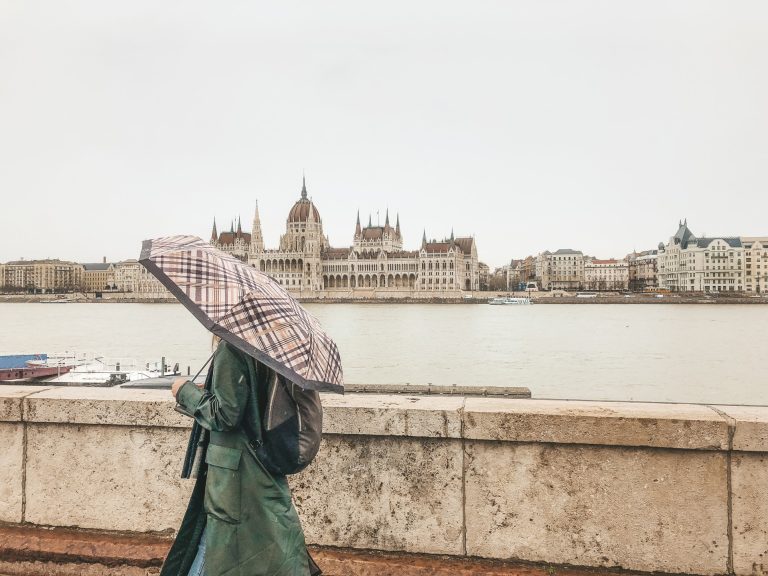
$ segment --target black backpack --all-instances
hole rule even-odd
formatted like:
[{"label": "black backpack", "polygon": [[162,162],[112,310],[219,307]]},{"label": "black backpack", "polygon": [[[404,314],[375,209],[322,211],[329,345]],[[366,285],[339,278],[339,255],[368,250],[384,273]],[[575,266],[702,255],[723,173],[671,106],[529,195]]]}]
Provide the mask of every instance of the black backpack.
[{"label": "black backpack", "polygon": [[[289,381],[262,363],[243,353],[247,358],[249,393],[242,428],[248,439],[248,445],[254,458],[270,474],[284,476],[300,472],[312,462],[320,447],[322,432],[322,409],[319,393],[313,390],[305,390]],[[196,421],[193,426],[182,470],[182,478],[196,477],[202,463],[208,434]],[[213,372],[213,354],[192,380],[196,379],[208,363],[211,363],[205,383],[205,389],[210,390]],[[195,417],[177,404],[175,409],[190,417]]]},{"label": "black backpack", "polygon": [[252,360],[253,371],[250,380],[252,387],[243,428],[249,439],[249,445],[259,462],[272,474],[288,475],[300,472],[312,462],[320,447],[322,432],[322,409],[319,393],[313,390],[306,390],[286,379],[262,363]]}]

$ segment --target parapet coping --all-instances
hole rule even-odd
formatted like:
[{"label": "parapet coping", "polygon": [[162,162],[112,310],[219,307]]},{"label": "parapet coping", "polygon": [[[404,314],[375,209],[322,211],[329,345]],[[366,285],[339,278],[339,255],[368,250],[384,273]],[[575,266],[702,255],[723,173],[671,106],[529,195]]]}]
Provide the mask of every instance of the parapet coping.
[{"label": "parapet coping", "polygon": [[[448,396],[409,396],[364,393],[340,395],[323,394],[325,434],[462,439],[466,441],[489,441],[642,447],[699,450],[768,452],[768,407],[521,399]],[[145,390],[112,388],[21,386],[2,385],[0,389],[0,422],[12,422],[183,428],[191,427],[191,420],[173,410],[173,400],[167,390]]]}]

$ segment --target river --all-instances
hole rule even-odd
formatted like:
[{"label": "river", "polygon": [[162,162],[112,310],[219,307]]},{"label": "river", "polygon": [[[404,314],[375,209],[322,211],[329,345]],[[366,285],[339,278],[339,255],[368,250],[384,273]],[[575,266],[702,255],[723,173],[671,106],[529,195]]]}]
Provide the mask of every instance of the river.
[{"label": "river", "polygon": [[[768,305],[544,305],[522,306],[383,304],[309,304],[305,306],[316,316],[336,341],[341,352],[346,382],[370,384],[393,383],[527,386],[535,398],[552,398],[768,405]],[[0,354],[76,351],[109,357],[132,358],[142,364],[166,356],[170,363],[179,362],[183,370],[203,364],[210,352],[211,337],[180,304],[23,304],[1,303],[0,310]]]}]

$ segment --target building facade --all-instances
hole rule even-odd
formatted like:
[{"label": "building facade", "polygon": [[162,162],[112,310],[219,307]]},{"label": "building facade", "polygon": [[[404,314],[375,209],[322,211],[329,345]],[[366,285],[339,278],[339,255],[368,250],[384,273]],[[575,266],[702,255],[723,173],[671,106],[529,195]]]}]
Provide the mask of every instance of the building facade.
[{"label": "building facade", "polygon": [[384,225],[373,225],[370,216],[367,226],[362,226],[358,213],[351,246],[341,248],[332,247],[323,230],[322,219],[303,182],[300,197],[288,213],[285,232],[280,238],[279,249],[267,249],[264,244],[258,207],[255,211],[251,233],[244,232],[239,221],[236,229],[233,221],[228,232],[219,233],[214,220],[210,242],[218,248],[248,263],[271,276],[288,290],[309,297],[323,293],[332,296],[364,298],[383,293],[401,296],[423,293],[440,297],[456,296],[467,290],[480,290],[480,269],[476,244],[473,237],[451,237],[441,240],[428,240],[425,232],[418,250],[404,250],[399,215],[393,227],[387,210]]},{"label": "building facade", "polygon": [[83,270],[83,288],[85,292],[98,292],[108,290],[116,290],[115,266],[111,263],[107,263],[105,258],[102,263],[88,263],[82,264]]},{"label": "building facade", "polygon": [[2,266],[2,289],[11,292],[39,292],[43,293],[58,292],[68,292],[81,290],[83,282],[83,269],[81,265],[73,262],[63,261],[56,259],[48,259],[46,260],[23,260],[8,262]]},{"label": "building facade", "polygon": [[590,259],[585,261],[584,266],[584,281],[583,285],[584,289],[601,291],[606,290],[614,291],[619,290],[627,290],[629,285],[629,267],[626,260],[608,259]]},{"label": "building facade", "polygon": [[628,264],[629,280],[629,290],[639,292],[658,288],[657,270],[658,258],[658,252],[655,250],[649,250],[638,253],[634,252],[626,256]]},{"label": "building facade", "polygon": [[744,273],[745,291],[759,293],[763,294],[768,292],[768,237],[741,237],[744,253]]},{"label": "building facade", "polygon": [[114,264],[114,274],[116,290],[125,293],[131,294],[132,297],[143,299],[165,299],[173,297],[169,291],[164,287],[160,281],[135,259],[128,259]]},{"label": "building facade", "polygon": [[[741,237],[696,237],[687,226],[687,220],[679,223],[678,231],[669,240],[667,244],[659,243],[658,269],[659,287],[670,291],[689,292],[742,292],[746,290],[746,269],[745,250]],[[750,290],[755,291],[756,284]]]},{"label": "building facade", "polygon": [[584,282],[584,254],[580,251],[569,249],[560,249],[553,253],[548,251],[541,253],[536,257],[535,275],[540,288],[544,290],[580,290]]}]

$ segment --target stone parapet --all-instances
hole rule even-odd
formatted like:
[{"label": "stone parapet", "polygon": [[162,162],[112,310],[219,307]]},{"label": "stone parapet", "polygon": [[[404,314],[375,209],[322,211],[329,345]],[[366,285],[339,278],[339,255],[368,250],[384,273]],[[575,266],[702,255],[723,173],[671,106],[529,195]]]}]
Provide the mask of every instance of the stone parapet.
[{"label": "stone parapet", "polygon": [[[480,559],[684,574],[768,575],[768,423],[768,408],[430,396],[351,394],[345,396],[323,395],[325,439],[318,457],[308,469],[290,480],[309,543],[331,549],[366,550],[386,554],[446,555],[458,562]],[[23,529],[50,528],[171,537],[181,518],[192,484],[179,476],[190,420],[175,412],[168,391],[96,388],[1,386],[0,395],[0,522]],[[9,573],[0,549],[0,573]]]}]

